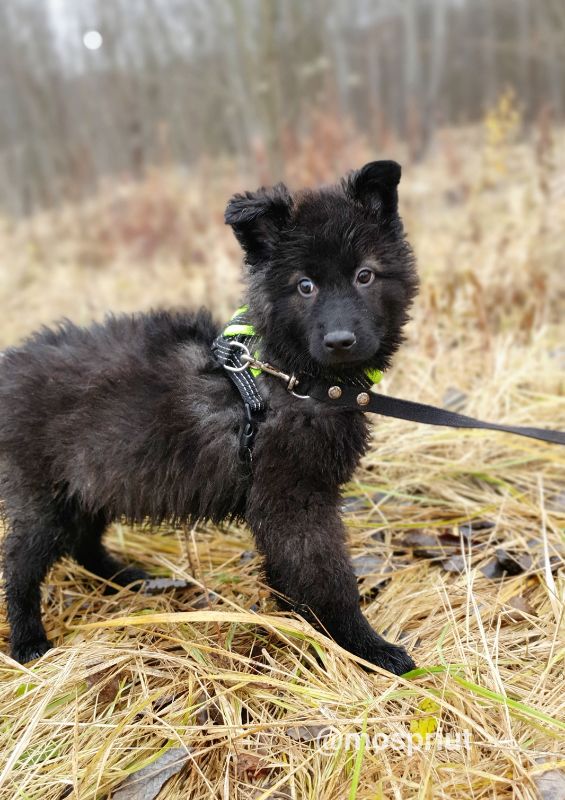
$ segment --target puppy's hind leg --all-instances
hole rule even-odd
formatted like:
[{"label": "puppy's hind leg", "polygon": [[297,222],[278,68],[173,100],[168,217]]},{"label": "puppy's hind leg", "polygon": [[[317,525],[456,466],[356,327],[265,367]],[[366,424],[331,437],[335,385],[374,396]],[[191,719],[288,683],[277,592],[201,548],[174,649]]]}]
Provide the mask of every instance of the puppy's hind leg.
[{"label": "puppy's hind leg", "polygon": [[75,538],[71,553],[75,560],[93,574],[119,585],[124,586],[135,583],[139,584],[149,577],[147,573],[139,568],[125,565],[108,551],[102,541],[103,535],[107,525],[107,516],[102,512],[91,515],[85,513],[81,515],[77,514]]},{"label": "puppy's hind leg", "polygon": [[8,533],[4,541],[3,554],[5,587],[8,619],[11,633],[10,640],[12,657],[22,664],[41,656],[51,647],[41,620],[40,599],[40,587],[50,567],[66,553],[66,532],[52,520],[38,515],[32,520],[25,517],[11,519]]}]

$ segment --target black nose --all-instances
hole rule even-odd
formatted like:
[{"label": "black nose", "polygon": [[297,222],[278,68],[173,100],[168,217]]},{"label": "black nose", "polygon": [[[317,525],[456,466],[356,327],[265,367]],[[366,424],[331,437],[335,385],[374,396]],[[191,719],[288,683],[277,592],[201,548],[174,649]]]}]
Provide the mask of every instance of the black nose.
[{"label": "black nose", "polygon": [[324,343],[325,347],[332,351],[345,350],[350,349],[356,342],[356,338],[353,332],[342,330],[337,330],[326,334],[324,337]]}]

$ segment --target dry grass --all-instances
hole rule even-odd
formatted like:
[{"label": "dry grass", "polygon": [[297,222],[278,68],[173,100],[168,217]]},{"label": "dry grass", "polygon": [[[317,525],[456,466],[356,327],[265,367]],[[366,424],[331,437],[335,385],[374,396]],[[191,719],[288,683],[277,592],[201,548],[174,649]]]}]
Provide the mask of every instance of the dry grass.
[{"label": "dry grass", "polygon": [[[366,616],[392,640],[403,640],[421,668],[404,679],[361,668],[352,657],[298,619],[276,613],[265,589],[248,531],[238,527],[145,531],[112,527],[110,545],[159,575],[184,579],[186,587],[150,597],[123,591],[105,596],[102,583],[69,562],[54,568],[45,596],[45,621],[56,648],[38,663],[23,668],[1,655],[0,798],[101,798],[168,748],[187,747],[188,762],[164,787],[159,798],[429,798],[535,797],[540,774],[564,762],[563,663],[565,455],[560,448],[502,435],[435,429],[378,419],[372,449],[346,494],[351,497],[346,516],[354,557],[364,557],[361,588]],[[511,168],[486,186],[481,170],[481,151],[468,140],[446,135],[440,155],[405,175],[404,212],[420,260],[423,284],[408,342],[385,384],[385,391],[439,404],[457,390],[466,411],[492,419],[565,428],[563,393],[563,274],[564,166],[555,159],[548,185],[545,161],[525,144],[507,150]],[[88,208],[62,210],[17,226],[5,222],[2,238],[2,274],[0,338],[5,344],[41,322],[64,313],[82,322],[103,309],[207,300],[225,314],[238,298],[237,250],[221,224],[221,198],[238,185],[233,175],[212,184],[199,176],[189,189],[178,177],[154,175],[140,188],[107,189]],[[463,573],[447,573],[437,558],[418,558],[407,534],[441,534],[440,547],[463,557]],[[532,559],[518,575],[490,580],[481,571],[498,547]],[[410,732],[437,728],[464,745],[448,750],[437,735],[429,750],[409,749]],[[345,734],[365,731],[371,737],[364,748],[346,747]],[[461,524],[487,520],[468,539]],[[332,726],[329,735],[313,742],[321,727]]]}]

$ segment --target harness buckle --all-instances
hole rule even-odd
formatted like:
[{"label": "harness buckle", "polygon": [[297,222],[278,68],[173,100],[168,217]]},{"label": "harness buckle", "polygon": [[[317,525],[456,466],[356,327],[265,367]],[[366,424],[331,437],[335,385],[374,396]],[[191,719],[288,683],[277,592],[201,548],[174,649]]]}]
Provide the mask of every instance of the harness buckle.
[{"label": "harness buckle", "polygon": [[241,436],[240,443],[241,448],[250,448],[254,437],[255,431],[254,426],[251,422],[246,422]]},{"label": "harness buckle", "polygon": [[244,402],[245,419],[244,426],[240,436],[239,445],[239,456],[242,463],[247,464],[251,469],[252,457],[252,450],[253,444],[257,430],[256,424],[253,418],[251,407],[249,403]]}]

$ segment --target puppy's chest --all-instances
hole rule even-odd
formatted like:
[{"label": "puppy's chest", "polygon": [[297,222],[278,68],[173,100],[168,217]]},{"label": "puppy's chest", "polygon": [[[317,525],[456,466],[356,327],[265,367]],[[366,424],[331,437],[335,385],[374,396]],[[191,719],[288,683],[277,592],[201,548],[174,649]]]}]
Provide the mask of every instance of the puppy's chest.
[{"label": "puppy's chest", "polygon": [[351,479],[353,473],[367,447],[368,434],[364,415],[356,412],[337,412],[321,407],[313,401],[288,400],[284,398],[282,403],[275,401],[267,413],[265,421],[261,424],[256,442],[256,465],[259,470],[265,461],[275,469],[290,470],[303,475],[319,475],[328,484],[341,484]]}]

